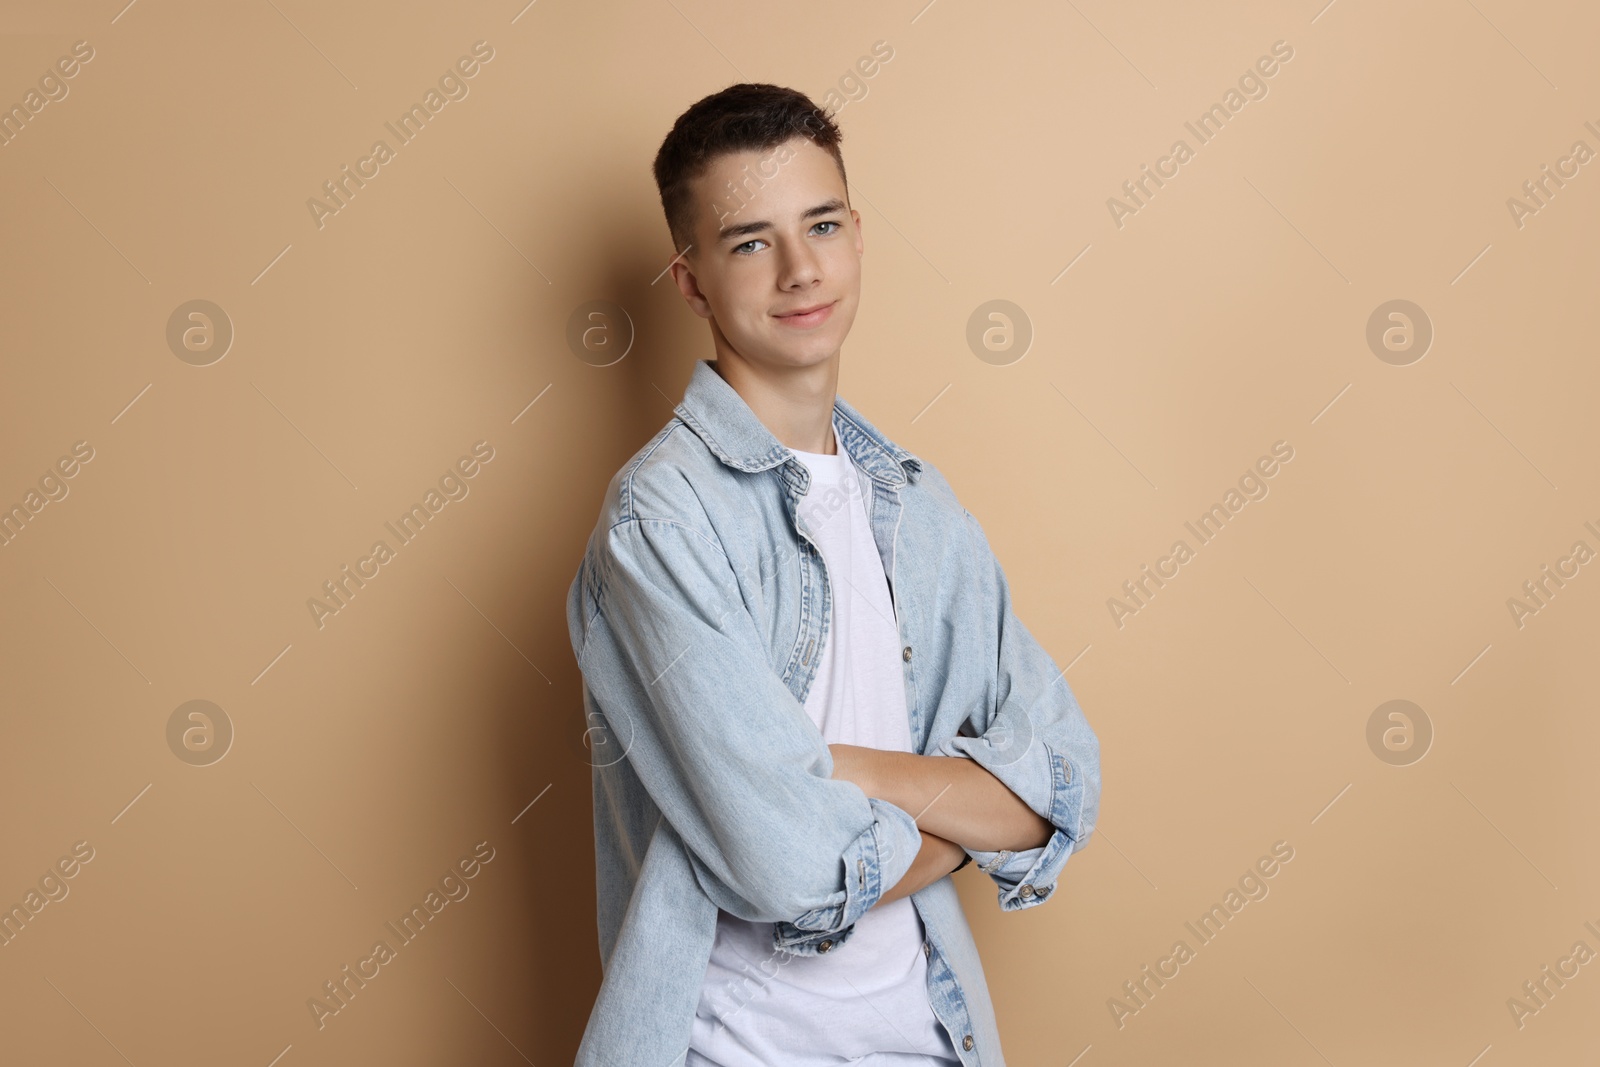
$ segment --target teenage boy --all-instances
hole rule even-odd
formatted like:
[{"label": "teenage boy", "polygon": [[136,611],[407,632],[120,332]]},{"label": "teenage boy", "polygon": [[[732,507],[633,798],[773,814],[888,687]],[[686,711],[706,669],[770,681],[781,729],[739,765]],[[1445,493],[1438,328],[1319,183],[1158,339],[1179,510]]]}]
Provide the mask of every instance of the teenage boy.
[{"label": "teenage boy", "polygon": [[700,100],[678,117],[653,166],[675,248],[672,276],[689,307],[709,323],[716,361],[697,361],[675,416],[612,477],[566,605],[570,636],[580,667],[592,755],[599,938],[604,977],[578,1052],[577,1067],[914,1067],[1005,1063],[985,976],[950,873],[973,858],[995,884],[1002,910],[1033,908],[1051,897],[1069,855],[1085,846],[1095,824],[1100,792],[1099,746],[1057,664],[1014,615],[1007,582],[982,530],[937,469],[889,439],[835,392],[842,348],[860,297],[861,217],[849,204],[838,128],[798,91],[742,83]]}]

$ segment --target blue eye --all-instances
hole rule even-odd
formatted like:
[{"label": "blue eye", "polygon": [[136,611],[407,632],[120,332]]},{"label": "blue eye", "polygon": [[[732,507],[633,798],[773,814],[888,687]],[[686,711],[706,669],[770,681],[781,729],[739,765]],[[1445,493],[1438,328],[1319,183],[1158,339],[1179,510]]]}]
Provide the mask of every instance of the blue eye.
[{"label": "blue eye", "polygon": [[[758,239],[754,239],[733,247],[731,251],[737,255],[746,256],[753,255],[755,251],[744,251],[759,243],[765,243]],[[821,225],[834,228],[819,236],[831,236],[841,228],[842,223],[832,220],[826,220],[815,224],[812,228],[814,232]]]}]

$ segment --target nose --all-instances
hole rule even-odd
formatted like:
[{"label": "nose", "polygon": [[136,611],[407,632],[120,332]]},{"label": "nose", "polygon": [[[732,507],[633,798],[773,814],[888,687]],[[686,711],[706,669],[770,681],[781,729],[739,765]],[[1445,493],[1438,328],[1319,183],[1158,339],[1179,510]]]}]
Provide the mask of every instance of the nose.
[{"label": "nose", "polygon": [[815,250],[804,239],[796,244],[790,244],[783,253],[779,286],[785,289],[805,289],[819,281],[821,276],[820,261]]}]

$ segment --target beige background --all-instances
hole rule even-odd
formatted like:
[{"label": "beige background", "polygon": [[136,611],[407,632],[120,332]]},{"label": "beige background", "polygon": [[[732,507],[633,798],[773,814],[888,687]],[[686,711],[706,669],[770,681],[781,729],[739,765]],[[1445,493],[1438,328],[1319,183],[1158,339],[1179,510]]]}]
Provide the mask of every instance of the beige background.
[{"label": "beige background", "polygon": [[[2,903],[18,903],[78,840],[95,854],[0,954],[6,1062],[96,1064],[570,1063],[598,983],[588,765],[563,603],[608,476],[665,421],[710,338],[660,274],[673,254],[648,168],[659,140],[688,103],[739,79],[856,92],[837,116],[867,250],[863,310],[845,350],[840,390],[893,438],[940,467],[991,536],[1027,624],[1063,667],[1103,745],[1103,821],[1049,906],[1002,916],[981,873],[958,875],[1013,1064],[1555,1064],[1600,1051],[1600,964],[1590,963],[1518,1027],[1506,1002],[1600,928],[1594,662],[1600,567],[1591,562],[1519,628],[1506,602],[1600,526],[1594,419],[1599,163],[1590,162],[1520,228],[1506,202],[1580,140],[1600,151],[1595,9],[1580,3],[954,3],[346,3],[48,2],[5,5],[0,103],[10,107],[82,39],[95,55],[0,153],[4,222],[0,505],[19,503],[79,440],[95,454],[0,554]],[[307,1003],[480,841],[495,855],[424,933],[319,1030]],[[306,605],[479,440],[495,455],[420,536],[319,629]],[[456,99],[319,230],[306,205],[479,40],[495,51]],[[1120,629],[1106,605],[1280,439],[1295,458]],[[566,346],[568,315],[593,299],[621,304],[637,334],[625,359],[596,368]],[[236,732],[223,760],[192,767],[168,748],[167,721],[191,699],[215,702]],[[217,303],[236,333],[223,359],[194,367],[167,346],[168,318],[196,298]],[[1421,360],[1393,366],[1367,346],[1368,317],[1395,298],[1420,305],[1436,335]],[[968,317],[993,298],[1016,303],[1035,330],[1025,357],[994,366],[967,347]],[[1435,734],[1424,759],[1396,767],[1368,747],[1368,718],[1395,698],[1416,703]],[[1185,930],[1280,840],[1295,855],[1207,946]],[[1294,53],[1208,145],[1185,129],[1279,40]],[[1196,154],[1120,228],[1106,202],[1182,137]],[[1119,1027],[1107,1002],[1183,938],[1195,957]],[[847,76],[880,39],[894,52],[869,80]]]}]

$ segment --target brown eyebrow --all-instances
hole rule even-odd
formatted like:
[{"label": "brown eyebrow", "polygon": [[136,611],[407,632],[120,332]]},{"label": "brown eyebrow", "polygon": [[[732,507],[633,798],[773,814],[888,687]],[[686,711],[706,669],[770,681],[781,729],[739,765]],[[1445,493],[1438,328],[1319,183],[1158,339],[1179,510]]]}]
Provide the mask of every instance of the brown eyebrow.
[{"label": "brown eyebrow", "polygon": [[[719,244],[735,237],[742,237],[773,228],[773,223],[765,220],[730,225],[720,229],[716,239]],[[849,207],[845,202],[836,197],[807,210],[801,216],[802,221],[818,216],[845,210]]]}]

